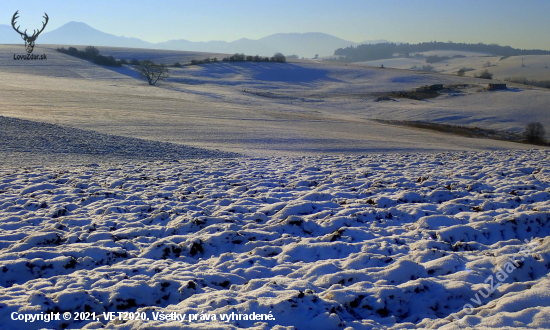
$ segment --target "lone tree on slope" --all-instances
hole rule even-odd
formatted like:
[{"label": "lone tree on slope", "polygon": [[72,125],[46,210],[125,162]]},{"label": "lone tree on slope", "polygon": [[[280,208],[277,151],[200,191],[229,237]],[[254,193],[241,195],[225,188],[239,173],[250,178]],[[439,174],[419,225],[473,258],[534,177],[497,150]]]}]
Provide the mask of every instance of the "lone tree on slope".
[{"label": "lone tree on slope", "polygon": [[169,72],[168,67],[164,64],[156,64],[152,61],[148,60],[144,60],[139,63],[136,67],[139,73],[148,80],[149,85],[155,85],[158,80],[164,80],[169,77]]},{"label": "lone tree on slope", "polygon": [[544,137],[546,132],[544,126],[539,122],[531,122],[526,126],[525,130],[524,135],[527,141],[531,143],[544,143]]}]

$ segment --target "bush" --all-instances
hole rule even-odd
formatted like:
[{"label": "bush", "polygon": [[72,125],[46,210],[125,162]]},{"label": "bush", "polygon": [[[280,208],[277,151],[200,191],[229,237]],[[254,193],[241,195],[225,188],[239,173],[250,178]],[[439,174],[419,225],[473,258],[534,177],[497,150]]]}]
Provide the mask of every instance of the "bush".
[{"label": "bush", "polygon": [[120,63],[125,65],[129,63],[128,62],[126,59],[122,59],[121,58]]},{"label": "bush", "polygon": [[487,70],[483,70],[480,74],[480,75],[475,74],[474,76],[477,78],[488,79],[492,79],[493,75],[492,73],[491,73]]},{"label": "bush", "polygon": [[86,56],[88,58],[93,60],[94,59],[98,56],[99,56],[99,51],[96,47],[92,46],[89,46],[85,48],[84,53]]},{"label": "bush", "polygon": [[121,65],[120,61],[118,61],[112,56],[108,56],[96,55],[98,56],[94,57],[93,61],[95,64],[109,66],[116,67],[120,67]]},{"label": "bush", "polygon": [[544,143],[545,130],[543,125],[539,122],[530,122],[525,128],[524,136],[528,143]]},{"label": "bush", "polygon": [[283,54],[278,52],[274,54],[273,59],[274,62],[284,63],[286,62],[286,58]]},{"label": "bush", "polygon": [[74,56],[78,55],[79,51],[74,47],[69,47],[67,51],[68,54]]},{"label": "bush", "polygon": [[245,61],[245,55],[243,54],[239,54],[237,53],[235,54],[229,58],[229,61],[234,62],[240,62]]},{"label": "bush", "polygon": [[174,64],[174,67],[178,67],[176,68],[182,67],[181,63],[177,62]]},{"label": "bush", "polygon": [[462,68],[458,70],[457,75],[460,76],[465,76],[465,74],[466,70],[463,68]]},{"label": "bush", "polygon": [[135,59],[131,59],[129,63],[132,65],[139,65],[140,61],[139,63],[139,60]]}]

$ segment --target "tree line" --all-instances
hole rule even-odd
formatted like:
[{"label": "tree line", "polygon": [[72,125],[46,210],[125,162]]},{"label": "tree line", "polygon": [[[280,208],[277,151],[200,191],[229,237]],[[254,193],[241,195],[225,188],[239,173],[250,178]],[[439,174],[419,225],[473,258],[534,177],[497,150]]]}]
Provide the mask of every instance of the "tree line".
[{"label": "tree line", "polygon": [[[226,57],[221,60],[223,62],[269,62],[286,63],[286,57],[281,53],[277,53],[273,55],[275,56],[269,57],[262,57],[258,55],[254,56],[247,56],[244,54],[237,53],[229,57]],[[214,58],[208,58],[201,60],[192,60],[190,65],[197,65],[201,64],[214,63],[218,62],[218,60],[215,56]]]},{"label": "tree line", "polygon": [[550,51],[537,49],[531,50],[513,48],[509,46],[501,46],[497,44],[489,44],[479,43],[475,44],[444,42],[438,42],[434,41],[415,44],[402,43],[404,44],[390,43],[366,44],[337,49],[333,55],[341,56],[340,60],[346,62],[370,61],[390,58],[396,53],[408,57],[410,53],[425,52],[433,50],[442,50],[467,51],[485,53],[501,56],[542,55],[549,55]]},{"label": "tree line", "polygon": [[100,65],[116,67],[120,67],[123,64],[127,64],[122,61],[116,59],[112,56],[106,56],[100,55],[99,50],[95,47],[89,46],[83,51],[79,50],[74,47],[70,47],[66,50],[64,47],[55,49],[59,52],[69,55],[84,59],[90,60],[94,63]]}]

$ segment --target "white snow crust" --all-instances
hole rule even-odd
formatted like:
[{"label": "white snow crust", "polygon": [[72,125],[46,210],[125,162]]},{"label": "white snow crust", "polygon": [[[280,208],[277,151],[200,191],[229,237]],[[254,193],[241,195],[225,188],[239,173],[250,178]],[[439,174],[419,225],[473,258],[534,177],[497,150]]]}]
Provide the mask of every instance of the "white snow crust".
[{"label": "white snow crust", "polygon": [[[550,152],[541,150],[523,151],[455,152],[432,154],[403,153],[362,156],[333,156],[290,158],[216,159],[125,163],[118,166],[101,165],[0,169],[0,326],[4,329],[70,328],[151,329],[498,329],[502,328],[533,329],[550,328],[550,248]],[[79,312],[146,312],[150,321],[104,321],[92,322],[62,321],[27,323],[11,321],[10,313]],[[152,312],[192,314],[271,313],[275,321],[214,321],[172,322],[152,320]],[[480,304],[472,304],[487,277],[494,274],[525,245],[524,239],[538,244],[488,298],[480,297]],[[469,316],[462,307],[469,303],[474,307]],[[453,321],[453,313],[464,322]]]}]

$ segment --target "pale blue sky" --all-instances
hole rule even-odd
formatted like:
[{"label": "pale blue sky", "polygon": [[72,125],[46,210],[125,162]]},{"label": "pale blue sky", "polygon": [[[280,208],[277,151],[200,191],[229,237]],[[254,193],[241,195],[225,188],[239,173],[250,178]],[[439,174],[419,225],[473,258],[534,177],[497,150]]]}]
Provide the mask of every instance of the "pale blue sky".
[{"label": "pale blue sky", "polygon": [[46,31],[50,31],[70,21],[83,22],[99,30],[113,34],[139,38],[153,43],[175,39],[185,39],[193,41],[226,40],[231,41],[242,38],[257,39],[274,33],[305,32],[324,32],[348,40],[357,42],[374,39],[383,39],[413,43],[433,40],[442,41],[495,43],[522,48],[535,48],[550,49],[550,19],[550,0],[379,0],[276,0],[211,0],[175,1],[129,0],[111,1],[107,0],[81,1],[36,0],[14,1],[1,0],[0,24],[10,24],[11,17],[16,10],[20,11],[20,24],[31,29],[39,23],[44,11],[51,17]]}]

